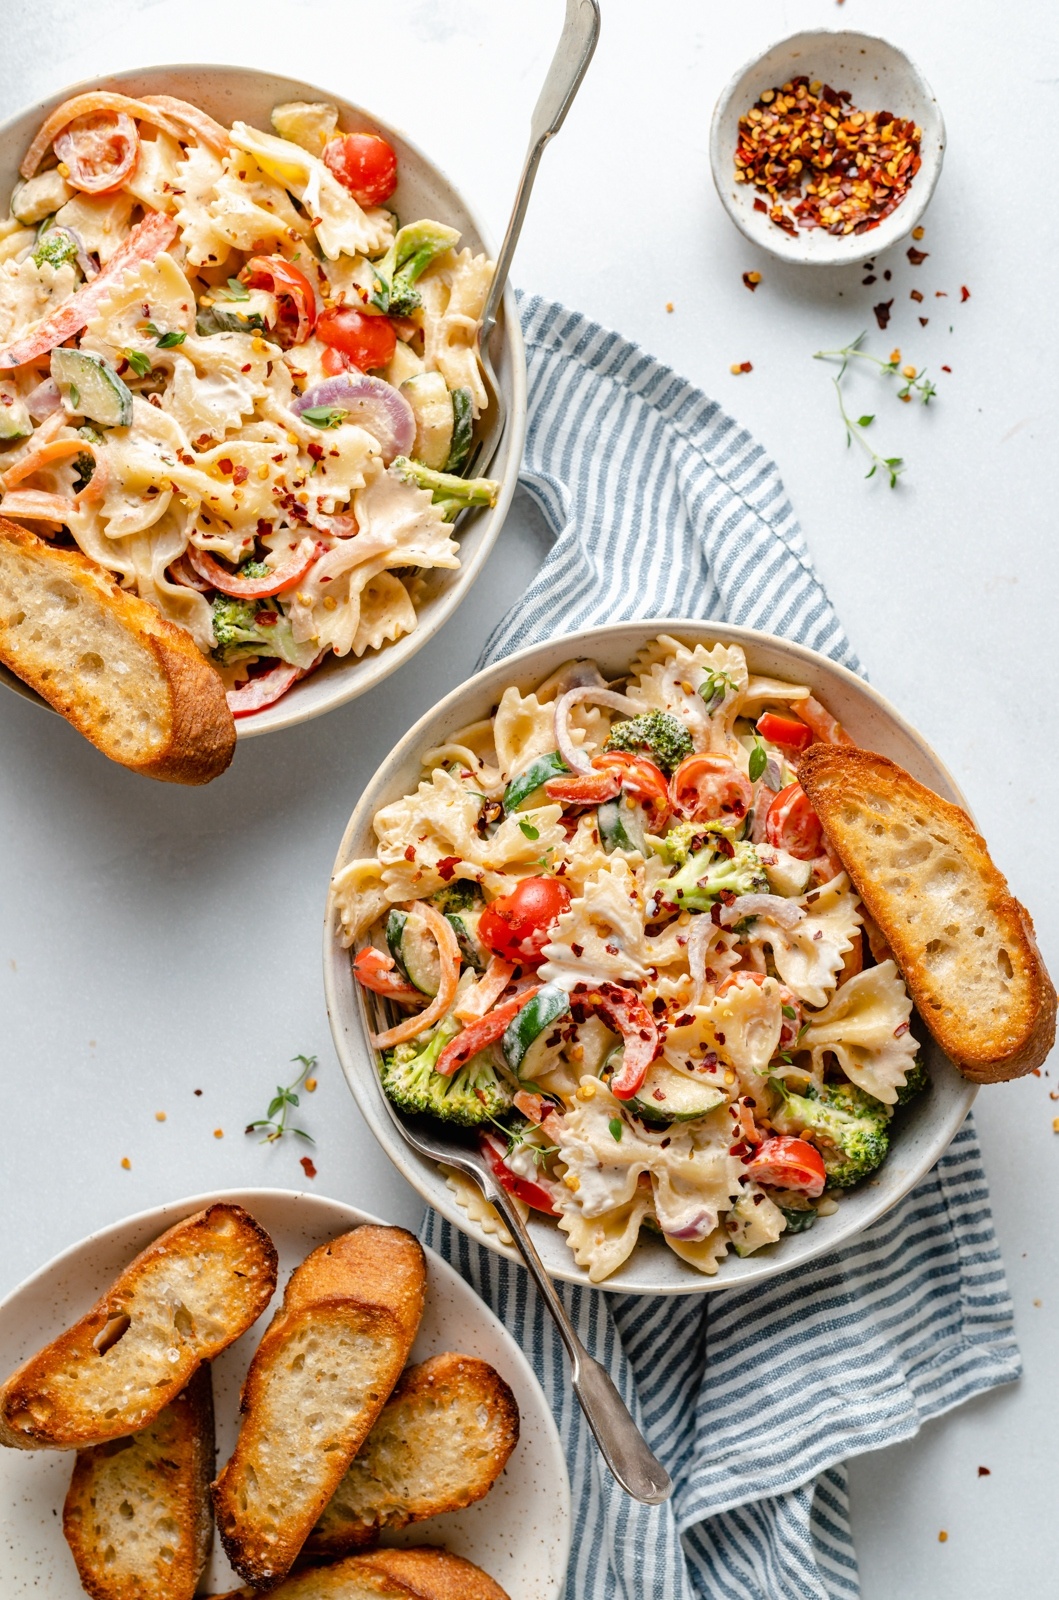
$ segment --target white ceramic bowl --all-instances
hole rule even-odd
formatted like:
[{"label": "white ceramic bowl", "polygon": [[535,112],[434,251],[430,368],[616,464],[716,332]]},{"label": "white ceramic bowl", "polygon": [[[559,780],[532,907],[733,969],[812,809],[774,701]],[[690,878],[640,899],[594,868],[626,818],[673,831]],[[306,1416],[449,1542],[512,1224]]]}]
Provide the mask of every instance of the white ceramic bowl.
[{"label": "white ceramic bowl", "polygon": [[[914,63],[898,48],[875,35],[820,29],[802,32],[778,42],[738,71],[720,96],[713,115],[710,138],[710,159],[716,189],[732,221],[749,240],[783,260],[809,265],[846,265],[868,259],[907,235],[921,219],[940,175],[945,147],[945,123],[932,89]],[[751,184],[736,183],[734,162],[739,120],[768,88],[780,86],[801,73],[851,93],[854,106],[867,111],[888,110],[922,128],[921,166],[901,204],[877,227],[862,234],[835,236],[820,228],[789,234],[753,206],[760,191]]]},{"label": "white ceramic bowl", "polygon": [[[662,632],[685,640],[734,642],[744,647],[751,671],[809,685],[858,743],[891,757],[945,798],[965,806],[955,781],[925,741],[876,690],[846,669],[798,644],[726,624],[668,619],[614,624],[528,648],[481,672],[446,697],[407,733],[365,788],[341,842],[334,871],[356,858],[374,855],[373,817],[378,808],[413,790],[420,776],[420,753],[445,741],[455,729],[488,716],[510,682],[525,692],[573,656],[593,657],[609,679],[624,673],[635,651]],[[729,1254],[715,1277],[703,1277],[677,1257],[661,1240],[645,1232],[628,1262],[600,1287],[634,1293],[681,1294],[757,1284],[841,1245],[887,1212],[928,1172],[959,1130],[975,1096],[976,1086],[962,1079],[920,1026],[933,1087],[903,1113],[901,1131],[876,1179],[843,1197],[835,1214],[820,1218],[812,1230],[788,1237],[743,1260]],[[331,1029],[341,1065],[366,1123],[397,1168],[429,1204],[478,1241],[515,1261],[518,1255],[470,1221],[436,1166],[410,1150],[392,1125],[379,1084],[362,992],[352,976],[350,957],[329,921],[324,930],[324,979]],[[587,1274],[575,1264],[563,1234],[548,1220],[533,1213],[530,1226],[537,1247],[552,1277],[588,1285]]]},{"label": "white ceramic bowl", "polygon": [[[485,1499],[462,1512],[422,1521],[383,1541],[387,1544],[442,1544],[486,1569],[514,1600],[556,1600],[562,1589],[570,1545],[570,1496],[563,1449],[547,1401],[524,1355],[501,1323],[450,1266],[429,1250],[426,1307],[412,1355],[415,1362],[450,1349],[489,1361],[512,1387],[521,1416],[520,1439],[504,1472]],[[173,1223],[217,1200],[237,1202],[251,1212],[270,1234],[278,1250],[280,1269],[276,1306],[291,1270],[315,1247],[360,1224],[379,1220],[339,1202],[308,1194],[269,1188],[196,1196],[134,1215],[86,1238],[53,1259],[0,1303],[0,1375],[5,1375],[84,1312],[138,1251]],[[83,1600],[83,1591],[61,1532],[61,1511],[73,1464],[70,1452],[0,1450],[0,1590],[6,1600],[46,1596],[51,1600]],[[226,1460],[235,1442],[240,1385],[271,1314],[269,1309],[243,1337],[212,1364],[219,1466]],[[224,1592],[239,1585],[216,1541],[202,1588],[211,1593]]]},{"label": "white ceramic bowl", "polygon": [[[493,343],[495,369],[507,407],[507,428],[489,473],[502,484],[494,507],[471,510],[461,519],[456,536],[461,548],[461,568],[426,573],[426,596],[418,608],[418,625],[410,635],[358,658],[329,656],[320,669],[292,688],[277,704],[235,724],[240,740],[297,725],[366,693],[409,659],[445,624],[475,582],[500,531],[517,484],[526,427],[526,381],[524,349],[513,293],[507,290]],[[135,95],[169,93],[199,105],[228,127],[237,118],[267,130],[272,106],[289,100],[328,101],[338,106],[342,129],[381,133],[397,151],[399,178],[392,205],[403,221],[428,215],[460,229],[463,244],[495,255],[482,226],[464,198],[440,169],[407,137],[329,89],[247,68],[201,65],[177,65],[131,70],[106,79],[106,86]],[[0,198],[5,208],[24,152],[48,113],[72,95],[99,85],[95,79],[67,88],[0,125]],[[2,666],[0,680],[42,708],[47,703]]]}]

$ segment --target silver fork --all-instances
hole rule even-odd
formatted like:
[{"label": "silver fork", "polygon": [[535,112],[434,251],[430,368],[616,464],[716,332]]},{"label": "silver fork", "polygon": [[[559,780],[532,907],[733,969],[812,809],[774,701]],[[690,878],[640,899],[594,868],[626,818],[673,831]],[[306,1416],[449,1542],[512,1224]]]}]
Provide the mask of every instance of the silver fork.
[{"label": "silver fork", "polygon": [[[385,1111],[403,1140],[421,1156],[454,1169],[470,1178],[500,1213],[557,1328],[570,1360],[572,1387],[609,1470],[620,1486],[636,1500],[651,1505],[663,1503],[674,1488],[670,1476],[646,1443],[606,1369],[586,1351],[549,1276],[511,1195],[499,1183],[485,1159],[474,1146],[447,1132],[443,1125],[425,1118],[399,1115],[381,1088],[376,1070],[368,1072],[374,1102]],[[369,1023],[367,994],[361,990],[359,996],[366,1033],[390,1026],[382,1003],[373,996],[371,1008],[375,1013]]]},{"label": "silver fork", "polygon": [[563,31],[532,116],[530,141],[506,234],[499,253],[480,328],[480,357],[489,396],[476,446],[463,472],[468,477],[485,475],[499,447],[506,420],[506,407],[490,354],[490,343],[544,147],[560,128],[584,76],[599,38],[600,16],[597,0],[567,0]]}]

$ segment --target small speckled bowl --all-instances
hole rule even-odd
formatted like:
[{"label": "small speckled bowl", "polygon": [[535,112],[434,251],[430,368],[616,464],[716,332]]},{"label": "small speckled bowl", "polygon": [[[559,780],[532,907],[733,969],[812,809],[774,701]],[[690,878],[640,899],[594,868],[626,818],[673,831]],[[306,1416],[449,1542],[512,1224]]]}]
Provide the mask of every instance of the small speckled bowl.
[{"label": "small speckled bowl", "polygon": [[[772,46],[736,73],[717,101],[711,125],[710,158],[714,182],[726,211],[745,237],[780,259],[808,265],[847,265],[865,260],[906,236],[922,218],[940,175],[946,140],[943,117],[932,89],[914,63],[897,47],[874,35],[824,29],[801,32]],[[889,110],[896,116],[913,121],[922,129],[921,166],[901,204],[873,230],[836,236],[819,227],[789,234],[753,205],[761,190],[735,180],[739,120],[767,89],[783,85],[797,74],[824,81],[837,91],[849,90],[854,107],[867,111]]]},{"label": "small speckled bowl", "polygon": [[[513,1338],[453,1268],[428,1249],[426,1305],[411,1360],[455,1350],[490,1362],[511,1386],[520,1412],[520,1439],[504,1472],[486,1497],[466,1510],[421,1521],[381,1541],[388,1545],[440,1544],[487,1570],[514,1600],[559,1600],[570,1547],[570,1495],[565,1460],[554,1419],[532,1369]],[[279,1285],[271,1307],[246,1334],[212,1363],[219,1466],[228,1458],[236,1439],[240,1388],[249,1363],[292,1271],[310,1251],[356,1226],[380,1220],[322,1196],[274,1189],[256,1189],[201,1195],[154,1208],[100,1230],[53,1259],[0,1303],[0,1378],[81,1316],[138,1252],[174,1223],[219,1200],[244,1206],[270,1234],[279,1254]],[[62,1534],[61,1511],[73,1461],[69,1451],[0,1449],[0,1590],[6,1600],[46,1596],[51,1600],[83,1600],[83,1592]],[[216,1540],[201,1588],[208,1593],[224,1593],[240,1585]]]}]

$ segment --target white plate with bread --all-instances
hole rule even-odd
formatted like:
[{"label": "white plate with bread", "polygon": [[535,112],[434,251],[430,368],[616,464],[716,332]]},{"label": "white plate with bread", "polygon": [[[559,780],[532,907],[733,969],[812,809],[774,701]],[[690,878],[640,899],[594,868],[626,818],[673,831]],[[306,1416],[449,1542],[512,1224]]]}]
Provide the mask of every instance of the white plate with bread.
[{"label": "white plate with bread", "polygon": [[[974,826],[956,783],[932,748],[873,687],[847,669],[803,646],[732,625],[683,619],[622,622],[530,647],[498,662],[449,694],[409,731],[363,789],[340,845],[333,876],[376,850],[373,819],[380,808],[416,790],[424,753],[448,746],[457,731],[490,717],[509,684],[525,695],[574,659],[595,661],[608,684],[623,679],[635,654],[663,634],[689,645],[739,645],[753,675],[806,685],[846,730],[852,744],[812,745],[805,783],[832,848],[891,946],[923,1026],[916,1025],[932,1087],[904,1109],[900,1137],[870,1181],[844,1192],[841,1205],[810,1229],[784,1237],[777,1246],[745,1257],[727,1256],[713,1277],[690,1270],[658,1236],[644,1231],[631,1254],[602,1287],[629,1293],[692,1293],[757,1284],[845,1244],[897,1204],[939,1160],[965,1119],[980,1084],[1015,1077],[1041,1064],[1055,1036],[1055,993],[1036,947],[1029,915],[1010,895]],[[511,1241],[493,1208],[404,1143],[383,1097],[371,1027],[334,906],[324,939],[325,990],[336,1049],[359,1109],[390,1159],[429,1204],[487,1248],[517,1260]],[[585,1284],[590,1281],[552,1220],[533,1210],[528,1224],[537,1249],[552,1277]]]},{"label": "white plate with bread", "polygon": [[[47,1593],[52,1600],[74,1600],[86,1591],[109,1600],[155,1591],[175,1600],[239,1593],[248,1579],[292,1600],[461,1593],[471,1600],[552,1600],[561,1591],[570,1541],[569,1484],[556,1425],[527,1360],[502,1325],[449,1265],[406,1234],[339,1202],[301,1193],[264,1189],[195,1197],[135,1215],[96,1233],[56,1257],[0,1304],[0,1503],[4,1599]],[[212,1497],[220,1536],[212,1536]]]}]

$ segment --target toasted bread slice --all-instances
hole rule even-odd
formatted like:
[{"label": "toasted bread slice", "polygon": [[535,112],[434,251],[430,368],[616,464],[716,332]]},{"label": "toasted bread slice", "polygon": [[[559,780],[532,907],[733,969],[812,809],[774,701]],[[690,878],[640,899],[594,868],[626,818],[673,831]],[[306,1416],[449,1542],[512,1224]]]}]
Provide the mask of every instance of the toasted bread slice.
[{"label": "toasted bread slice", "polygon": [[244,1419],[234,1453],[213,1487],[218,1531],[232,1567],[249,1583],[268,1587],[285,1576],[378,1417],[405,1364],[421,1318],[425,1286],[425,1262],[422,1248],[411,1234],[400,1228],[363,1226],[317,1249],[292,1273],[281,1306],[264,1335],[247,1374],[240,1406]]},{"label": "toasted bread slice", "polygon": [[130,1437],[78,1452],[63,1512],[63,1530],[85,1591],[96,1600],[192,1600],[209,1552],[212,1529],[209,1484],[214,1468],[214,1443],[212,1385],[209,1365],[202,1365],[185,1388],[146,1429]]},{"label": "toasted bread slice", "polygon": [[188,631],[164,618],[147,602],[119,587],[106,571],[77,550],[58,548],[0,515],[0,661],[37,692],[105,755],[134,771],[159,780],[192,785],[207,783],[227,769],[235,749],[235,726],[220,677],[196,647]]},{"label": "toasted bread slice", "polygon": [[892,949],[922,1019],[962,1075],[981,1083],[1010,1079],[1033,1070],[1044,1061],[1055,1039],[1056,994],[1036,945],[1032,922],[989,857],[986,845],[963,810],[939,797],[888,758],[851,746],[815,744],[799,760],[798,777],[866,907]]},{"label": "toasted bread slice", "polygon": [[380,1533],[436,1514],[463,1509],[484,1496],[504,1468],[519,1436],[519,1411],[509,1386],[487,1362],[471,1357],[447,1352],[406,1370],[305,1545],[302,1554],[309,1558],[337,1556],[376,1543]]},{"label": "toasted bread slice", "polygon": [[[346,1558],[332,1565],[299,1572],[271,1592],[276,1600],[510,1600],[506,1592],[479,1567],[444,1550],[428,1547],[379,1550]],[[213,1598],[217,1600],[254,1600],[255,1590],[243,1589]]]},{"label": "toasted bread slice", "polygon": [[276,1286],[277,1258],[271,1239],[240,1206],[218,1203],[175,1224],[139,1254],[110,1288],[78,1322],[17,1369],[0,1388],[0,1444],[27,1449],[80,1449],[141,1431],[181,1392],[201,1362],[211,1359],[244,1333],[267,1306]]}]

